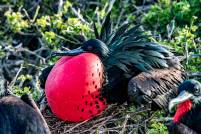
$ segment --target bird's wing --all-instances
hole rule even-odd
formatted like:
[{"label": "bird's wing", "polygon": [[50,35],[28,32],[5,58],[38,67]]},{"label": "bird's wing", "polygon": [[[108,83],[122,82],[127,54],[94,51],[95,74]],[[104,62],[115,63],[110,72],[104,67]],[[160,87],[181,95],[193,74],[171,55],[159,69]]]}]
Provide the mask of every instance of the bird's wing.
[{"label": "bird's wing", "polygon": [[128,75],[136,69],[142,72],[148,72],[148,71],[153,69],[154,68],[164,68],[168,67],[167,60],[167,59],[172,57],[173,55],[172,53],[163,46],[156,43],[150,42],[149,41],[149,36],[147,36],[143,30],[141,30],[139,25],[137,26],[133,26],[132,28],[131,24],[125,24],[118,28],[119,29],[113,30],[111,27],[110,12],[106,17],[101,29],[101,33],[99,34],[97,29],[95,25],[94,29],[96,37],[104,42],[108,45],[110,52],[109,56],[103,60],[105,66],[106,64],[106,69],[108,69],[115,66],[124,71]]},{"label": "bird's wing", "polygon": [[135,102],[137,98],[136,96],[140,97],[141,95],[145,95],[149,97],[155,104],[161,108],[166,109],[168,105],[169,100],[177,95],[177,91],[178,86],[185,78],[185,74],[182,70],[178,70],[178,69],[171,67],[173,68],[161,69],[155,69],[151,71],[148,73],[144,72],[134,77],[129,81],[128,88],[128,98],[130,103],[135,103]]},{"label": "bird's wing", "polygon": [[51,65],[43,69],[39,77],[40,85],[41,88],[45,89],[45,84],[48,76],[52,69],[54,65],[55,64]]}]

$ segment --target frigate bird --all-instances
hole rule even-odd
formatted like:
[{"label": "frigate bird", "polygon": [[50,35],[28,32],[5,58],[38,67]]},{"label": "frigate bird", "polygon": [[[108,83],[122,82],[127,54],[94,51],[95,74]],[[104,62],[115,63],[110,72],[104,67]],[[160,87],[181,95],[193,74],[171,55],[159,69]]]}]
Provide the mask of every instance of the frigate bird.
[{"label": "frigate bird", "polygon": [[[83,83],[77,87],[76,82],[80,83],[80,77],[87,78],[89,79],[83,79],[89,83],[91,80],[94,87],[94,91],[100,91],[100,94],[95,95],[100,99],[102,105],[101,99],[105,98],[107,103],[118,103],[120,104],[127,101],[131,104],[139,104],[145,102],[145,103],[151,100],[156,107],[165,108],[168,104],[168,100],[177,95],[177,86],[182,82],[185,77],[182,67],[177,58],[164,46],[154,42],[150,42],[149,37],[139,26],[131,26],[131,24],[125,24],[116,30],[112,30],[111,26],[110,13],[108,13],[102,26],[100,35],[94,23],[94,27],[95,39],[90,39],[82,43],[82,45],[77,49],[60,52],[55,52],[52,56],[63,56],[56,64],[49,67],[43,71],[41,78],[48,94],[51,96],[56,92],[64,91],[67,96],[63,96],[64,99],[69,95],[66,90],[71,90],[75,91],[77,90],[67,83],[74,83],[74,87],[80,88],[81,92],[73,92],[73,95],[83,97],[80,93],[84,93],[88,90]],[[61,107],[63,106],[59,104],[68,100],[60,100],[61,97],[57,96],[58,102],[53,102],[55,97],[51,98],[51,105],[58,105]],[[100,76],[100,79],[95,79],[94,82],[90,76]],[[94,69],[88,70],[90,73],[85,73],[84,77],[82,73],[88,69],[91,67]],[[98,89],[94,83],[101,83]],[[83,64],[79,67],[79,64],[86,60],[87,62]],[[97,67],[95,70],[93,63],[97,63]],[[91,57],[95,57],[98,57],[88,62]],[[81,106],[85,105],[85,101],[79,103],[84,103]],[[81,72],[77,73],[72,74],[72,72]],[[82,108],[80,112],[84,111]],[[70,95],[72,100],[72,95]]]},{"label": "frigate bird", "polygon": [[170,134],[197,134],[201,133],[201,125],[200,127],[201,119],[201,83],[195,80],[185,80],[179,87],[179,95],[175,98],[170,101],[169,106],[169,110],[171,113],[176,106],[176,112],[173,118],[173,122],[168,123],[168,129]]}]

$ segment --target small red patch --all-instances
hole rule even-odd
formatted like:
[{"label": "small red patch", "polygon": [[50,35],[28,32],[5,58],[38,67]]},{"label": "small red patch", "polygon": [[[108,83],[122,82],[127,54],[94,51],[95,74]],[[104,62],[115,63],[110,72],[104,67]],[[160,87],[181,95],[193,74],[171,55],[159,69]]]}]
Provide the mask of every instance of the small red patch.
[{"label": "small red patch", "polygon": [[192,101],[188,100],[182,103],[177,105],[177,109],[175,114],[173,118],[174,123],[178,123],[183,116],[192,108]]}]

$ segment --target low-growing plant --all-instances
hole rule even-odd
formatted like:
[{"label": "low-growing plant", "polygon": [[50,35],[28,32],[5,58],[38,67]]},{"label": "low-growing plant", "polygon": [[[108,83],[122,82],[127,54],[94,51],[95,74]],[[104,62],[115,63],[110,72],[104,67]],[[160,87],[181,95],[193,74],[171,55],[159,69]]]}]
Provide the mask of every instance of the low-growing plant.
[{"label": "low-growing plant", "polygon": [[[201,10],[200,5],[201,7],[201,2],[198,0],[193,0],[185,1],[187,0],[182,0],[178,2],[177,1],[165,0],[160,0],[158,3],[154,4],[148,12],[149,13],[144,14],[144,16],[142,19],[142,23],[148,28],[152,30],[156,30],[159,33],[164,34],[166,31],[166,27],[172,20],[176,20],[175,21],[176,26],[180,27],[184,27],[191,24],[192,20],[194,20],[194,17],[199,17],[200,19],[201,15],[200,14]],[[200,21],[198,18],[195,22],[196,25],[200,23]]]}]

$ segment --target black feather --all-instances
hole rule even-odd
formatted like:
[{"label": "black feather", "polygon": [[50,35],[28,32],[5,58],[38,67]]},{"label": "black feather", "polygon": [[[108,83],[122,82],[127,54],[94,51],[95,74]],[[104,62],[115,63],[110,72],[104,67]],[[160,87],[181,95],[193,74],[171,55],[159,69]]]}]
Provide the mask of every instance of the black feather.
[{"label": "black feather", "polygon": [[44,89],[45,88],[45,84],[48,76],[52,69],[54,65],[51,65],[43,69],[40,76],[39,77],[40,83],[40,87]]},{"label": "black feather", "polygon": [[100,36],[97,29],[95,22],[93,22],[94,33],[96,38],[96,39],[100,39]]},{"label": "black feather", "polygon": [[30,98],[27,96],[29,95],[23,95],[21,99],[17,97],[11,96],[4,97],[1,99],[0,100],[0,132],[2,134],[13,134],[11,133],[19,134],[23,134],[27,133],[32,134],[50,134],[50,131],[44,119],[41,114],[42,113],[38,113],[38,111],[32,107],[33,105],[32,103],[31,105]]},{"label": "black feather", "polygon": [[111,33],[111,23],[110,18],[111,12],[109,12],[106,17],[102,26],[101,31],[100,38],[103,42],[104,41],[108,38]]},{"label": "black feather", "polygon": [[[115,30],[111,30],[110,12],[106,17],[101,29],[100,38],[108,47],[110,53],[109,53],[107,57],[103,57],[102,61],[104,65],[106,74],[114,77],[108,77],[108,82],[103,89],[104,93],[108,93],[106,96],[107,100],[117,100],[113,98],[120,98],[116,102],[125,101],[125,97],[122,97],[122,93],[126,93],[127,92],[125,88],[117,88],[119,87],[127,87],[126,85],[120,86],[118,82],[120,78],[125,80],[127,83],[132,77],[137,75],[142,72],[146,72],[148,74],[155,69],[165,69],[171,67],[169,63],[168,59],[173,59],[174,55],[165,47],[157,43],[149,42],[149,36],[145,34],[144,30],[141,30],[140,25],[135,26],[131,26],[131,24],[125,24]],[[175,90],[175,86],[184,80],[179,78],[179,82],[174,80],[174,78],[170,78],[169,80],[171,84],[164,84],[162,80],[159,80],[159,84],[153,83],[152,87],[157,89],[150,95],[152,95],[155,93],[155,101],[159,107],[164,108],[167,104],[172,95]],[[165,94],[168,90],[167,86],[173,87],[173,91],[170,91],[170,93]],[[178,74],[177,72],[178,77],[182,77],[180,72],[183,72],[178,70]],[[160,88],[157,88],[162,85],[160,84],[164,85]],[[118,75],[113,73],[117,73],[119,71]],[[169,73],[167,70],[165,73]],[[170,76],[173,77],[177,77],[177,76]],[[111,88],[115,86],[116,88]],[[156,96],[160,94],[160,96]],[[178,63],[180,65],[179,61]],[[148,92],[148,86],[147,89]],[[109,90],[109,92],[106,91]]]}]

